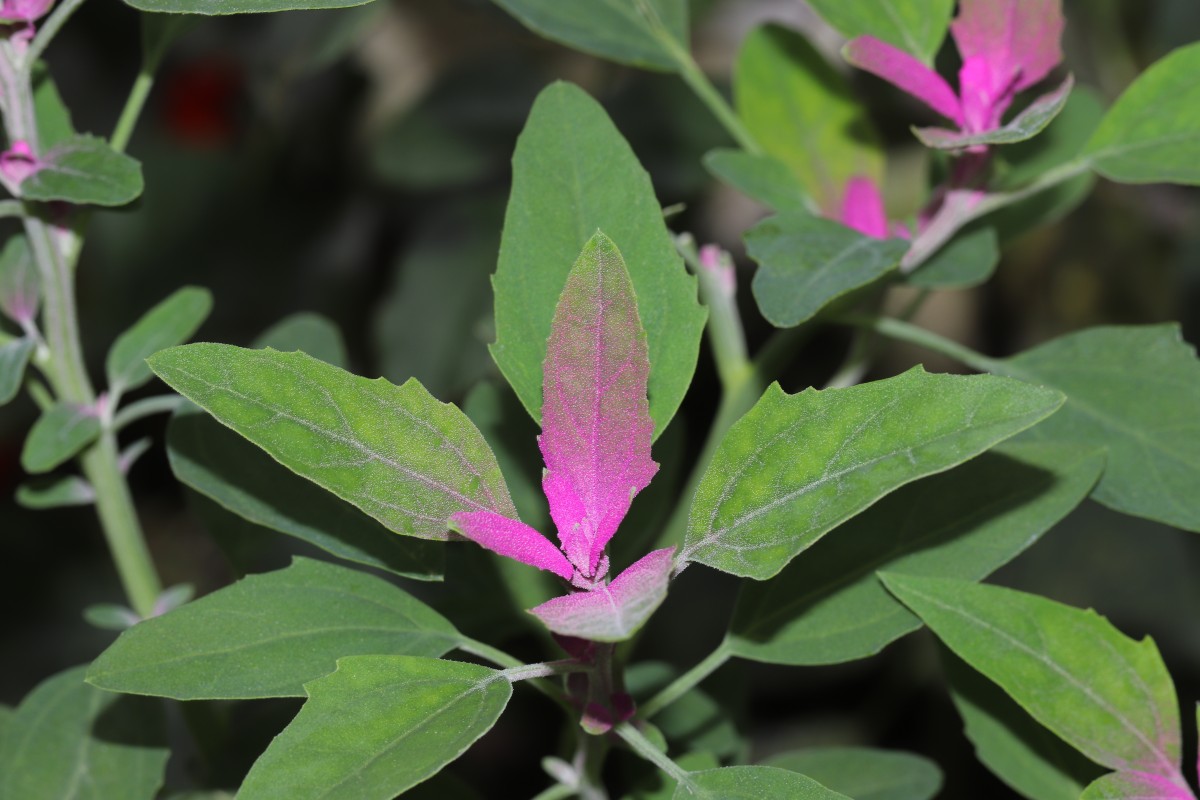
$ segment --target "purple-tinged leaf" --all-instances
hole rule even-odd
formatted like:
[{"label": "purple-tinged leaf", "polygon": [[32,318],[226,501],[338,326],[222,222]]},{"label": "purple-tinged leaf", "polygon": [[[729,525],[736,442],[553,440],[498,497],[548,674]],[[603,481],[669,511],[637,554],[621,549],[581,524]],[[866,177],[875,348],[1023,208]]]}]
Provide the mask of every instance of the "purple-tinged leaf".
[{"label": "purple-tinged leaf", "polygon": [[843,51],[847,61],[853,65],[878,76],[912,95],[943,116],[962,126],[962,112],[958,98],[953,90],[943,78],[915,57],[885,42],[870,36],[861,36],[850,41]]},{"label": "purple-tinged leaf", "polygon": [[649,366],[646,340],[629,274],[614,242],[598,230],[585,246],[569,275],[554,314],[544,367],[541,448],[546,467],[543,486],[565,555],[584,578],[596,578],[604,548],[627,512],[633,497],[648,484],[659,466],[650,458],[653,429],[647,397]]},{"label": "purple-tinged leaf", "polygon": [[458,512],[450,517],[451,527],[463,536],[489,550],[524,563],[553,573],[567,580],[571,580],[574,570],[557,546],[535,529],[522,522],[491,511]]},{"label": "purple-tinged leaf", "polygon": [[[949,26],[965,66],[979,58],[1002,83],[1013,82],[1012,91],[1019,92],[1042,80],[1063,58],[1060,43],[1064,24],[1060,0],[961,0],[959,14]],[[965,86],[962,93],[966,97]]]},{"label": "purple-tinged leaf", "polygon": [[889,237],[888,225],[883,198],[879,188],[870,178],[863,176],[855,176],[847,182],[842,201],[840,220],[841,223],[867,236],[879,239],[885,239]]},{"label": "purple-tinged leaf", "polygon": [[939,128],[913,128],[913,132],[924,145],[932,148],[958,150],[980,145],[1011,144],[1027,140],[1037,135],[1055,119],[1065,106],[1074,85],[1073,76],[1069,75],[1056,89],[1038,98],[1004,126],[979,133],[966,133]]},{"label": "purple-tinged leaf", "polygon": [[607,585],[553,599],[530,610],[554,633],[593,641],[610,642],[624,641],[637,632],[666,597],[674,547],[652,551],[622,572]]},{"label": "purple-tinged leaf", "polygon": [[1080,797],[1080,800],[1195,800],[1193,793],[1185,787],[1157,775],[1139,772],[1116,772],[1102,776],[1088,786]]}]

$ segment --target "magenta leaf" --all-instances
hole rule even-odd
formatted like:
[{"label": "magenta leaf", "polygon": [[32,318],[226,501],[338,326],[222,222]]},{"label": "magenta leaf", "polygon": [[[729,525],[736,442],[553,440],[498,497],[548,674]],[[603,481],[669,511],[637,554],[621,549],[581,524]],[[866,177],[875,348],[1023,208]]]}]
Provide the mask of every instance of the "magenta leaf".
[{"label": "magenta leaf", "polygon": [[622,572],[607,585],[600,585],[592,589],[552,599],[530,610],[554,633],[600,642],[616,642],[626,640],[639,630],[665,598],[672,565],[673,547],[651,552]]},{"label": "magenta leaf", "polygon": [[939,149],[960,150],[982,145],[1000,145],[1021,142],[1036,136],[1054,120],[1066,105],[1074,85],[1073,76],[1069,75],[1056,89],[1039,97],[1005,125],[976,133],[970,133],[937,128],[913,128],[913,132],[922,143],[928,147]]},{"label": "magenta leaf", "polygon": [[[969,64],[986,63],[991,74],[986,80],[992,84],[1011,84],[1012,93],[1020,92],[1041,80],[1062,60],[1061,39],[1064,23],[1060,0],[961,0],[959,14],[949,26],[963,60],[965,73]],[[967,87],[962,85],[961,93],[966,106]],[[973,80],[981,76],[974,74]]]},{"label": "magenta leaf", "polygon": [[650,458],[653,428],[647,397],[649,366],[646,340],[628,271],[614,242],[598,230],[585,246],[570,273],[556,308],[544,363],[541,449],[546,467],[543,486],[565,555],[583,578],[594,581],[603,577],[602,560],[603,550],[627,512],[634,496],[649,483],[659,466]]},{"label": "magenta leaf", "polygon": [[537,530],[519,521],[491,511],[458,512],[450,517],[450,526],[463,536],[496,553],[553,573],[568,581],[572,578],[573,568],[557,547]]},{"label": "magenta leaf", "polygon": [[889,44],[871,36],[861,36],[849,41],[843,52],[849,63],[882,78],[915,97],[943,116],[962,126],[963,118],[959,101],[954,91],[942,77],[915,57]]},{"label": "magenta leaf", "polygon": [[847,182],[842,201],[840,222],[845,225],[867,236],[882,239],[889,238],[889,233],[883,198],[878,186],[867,176],[855,176]]},{"label": "magenta leaf", "polygon": [[1129,772],[1121,771],[1102,776],[1090,784],[1080,796],[1080,800],[1195,800],[1193,793],[1183,785],[1160,776],[1141,772]]}]

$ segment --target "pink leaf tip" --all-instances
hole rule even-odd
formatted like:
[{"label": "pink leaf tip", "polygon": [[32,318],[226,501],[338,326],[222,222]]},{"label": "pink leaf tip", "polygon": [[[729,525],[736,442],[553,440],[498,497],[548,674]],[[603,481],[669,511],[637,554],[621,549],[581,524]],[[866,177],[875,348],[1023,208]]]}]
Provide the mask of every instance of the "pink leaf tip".
[{"label": "pink leaf tip", "polygon": [[565,556],[587,583],[604,578],[603,551],[628,510],[634,496],[647,485],[659,467],[650,457],[653,428],[647,396],[649,364],[645,331],[641,323],[631,279],[615,243],[599,231],[586,244],[568,277],[555,311],[543,367],[542,431],[539,441],[546,467],[542,483]]},{"label": "pink leaf tip", "polygon": [[456,512],[450,519],[451,527],[462,536],[496,553],[553,573],[569,581],[573,574],[572,566],[555,545],[535,529],[521,522],[490,511]]},{"label": "pink leaf tip", "polygon": [[850,63],[887,81],[918,99],[943,116],[961,126],[962,116],[959,100],[950,86],[941,76],[914,56],[890,44],[871,36],[861,36],[849,41],[844,50],[844,55]]}]

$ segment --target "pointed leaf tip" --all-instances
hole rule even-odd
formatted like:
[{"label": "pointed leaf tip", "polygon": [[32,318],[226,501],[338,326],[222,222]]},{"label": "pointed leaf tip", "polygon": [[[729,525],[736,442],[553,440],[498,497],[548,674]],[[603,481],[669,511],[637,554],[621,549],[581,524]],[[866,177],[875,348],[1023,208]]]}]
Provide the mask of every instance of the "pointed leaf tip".
[{"label": "pointed leaf tip", "polygon": [[487,549],[525,564],[549,571],[568,581],[573,577],[573,568],[559,549],[535,529],[517,520],[489,511],[458,512],[450,518],[451,527],[463,536]]},{"label": "pointed leaf tip", "polygon": [[646,337],[639,315],[631,279],[616,244],[599,230],[589,240],[569,274],[554,315],[543,368],[542,435],[538,438],[546,466],[543,485],[566,557],[584,576],[594,577],[604,549],[627,512],[633,497],[647,485],[659,467],[650,457],[653,428],[647,396],[649,370]]}]

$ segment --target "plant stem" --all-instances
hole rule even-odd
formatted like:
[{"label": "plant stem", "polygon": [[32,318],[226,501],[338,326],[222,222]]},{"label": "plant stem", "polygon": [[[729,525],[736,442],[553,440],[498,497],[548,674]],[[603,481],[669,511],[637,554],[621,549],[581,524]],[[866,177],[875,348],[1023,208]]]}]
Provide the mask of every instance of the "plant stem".
[{"label": "plant stem", "polygon": [[47,19],[41,25],[25,53],[24,69],[26,73],[30,71],[50,42],[57,34],[59,30],[84,1],[82,0],[62,0]]},{"label": "plant stem", "polygon": [[181,396],[172,394],[149,397],[139,400],[121,409],[115,416],[112,423],[113,432],[119,431],[136,421],[160,413],[172,413],[185,402]]},{"label": "plant stem", "polygon": [[638,729],[628,722],[624,722],[614,728],[614,732],[633,749],[633,751],[666,773],[682,785],[690,786],[691,782],[688,773],[665,754],[659,751]]},{"label": "plant stem", "polygon": [[557,662],[547,662],[508,668],[501,672],[505,679],[512,683],[540,678],[552,677],[558,675],[588,671],[588,667],[576,661],[561,661]]},{"label": "plant stem", "polygon": [[710,654],[685,673],[681,675],[638,709],[640,714],[644,719],[649,719],[685,694],[704,680],[729,660],[733,655],[726,639]]},{"label": "plant stem", "polygon": [[910,323],[889,317],[852,314],[846,314],[833,318],[834,322],[870,330],[893,339],[908,342],[955,359],[966,365],[982,372],[1006,372],[1004,365],[998,361],[946,338]]},{"label": "plant stem", "polygon": [[116,152],[123,152],[128,145],[154,83],[155,78],[153,69],[143,66],[140,70],[134,82],[110,139],[110,145]]},{"label": "plant stem", "polygon": [[[701,303],[709,310],[709,317],[706,327],[719,375],[725,392],[734,391],[745,378],[750,365],[743,326],[736,302],[736,289],[731,289],[732,283],[723,284],[721,275],[702,263],[693,238],[690,234],[681,234],[675,237],[676,249],[697,279]],[[733,270],[730,263],[728,269]]]},{"label": "plant stem", "polygon": [[[521,669],[526,666],[523,662],[504,652],[485,643],[464,636],[456,641],[456,648],[461,651],[481,658],[507,670]],[[540,678],[531,679],[529,684],[559,705],[567,714],[572,714],[574,710],[564,691],[556,685]]]}]

